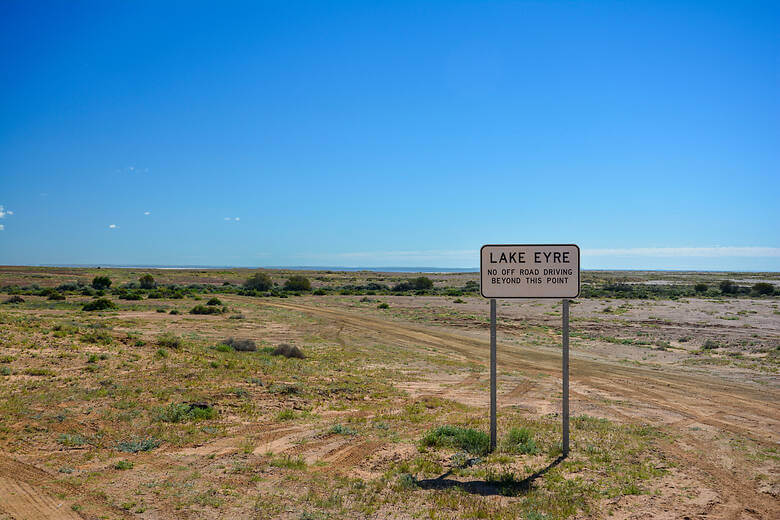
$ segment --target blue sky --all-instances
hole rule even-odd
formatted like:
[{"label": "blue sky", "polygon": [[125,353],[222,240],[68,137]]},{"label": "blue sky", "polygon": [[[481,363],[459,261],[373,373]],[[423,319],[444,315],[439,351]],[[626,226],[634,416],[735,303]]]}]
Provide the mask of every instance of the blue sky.
[{"label": "blue sky", "polygon": [[780,9],[775,2],[111,2],[34,2],[5,0],[0,7],[0,264],[328,265],[469,267],[478,265],[478,249],[484,243],[577,243],[583,248],[583,267],[780,270]]}]

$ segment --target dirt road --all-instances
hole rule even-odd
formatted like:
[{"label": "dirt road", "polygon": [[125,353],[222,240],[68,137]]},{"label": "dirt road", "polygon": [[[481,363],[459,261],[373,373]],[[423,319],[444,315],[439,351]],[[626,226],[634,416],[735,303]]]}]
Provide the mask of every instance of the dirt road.
[{"label": "dirt road", "polygon": [[[731,453],[716,446],[712,439],[735,436],[746,438],[766,448],[775,448],[780,438],[780,393],[776,388],[728,382],[714,376],[671,368],[658,369],[582,359],[573,351],[571,365],[572,411],[576,414],[578,409],[595,409],[607,416],[623,420],[654,424],[673,435],[663,445],[667,455],[689,467],[695,467],[710,486],[718,492],[721,501],[708,514],[708,518],[780,518],[780,503],[772,495],[758,491],[752,476]],[[430,327],[393,322],[341,310],[288,303],[262,302],[267,305],[321,317],[343,328],[375,333],[382,341],[411,348],[425,346],[452,352],[478,363],[487,362],[488,341]],[[499,343],[499,365],[502,370],[515,369],[549,376],[536,386],[535,391],[551,396],[559,390],[560,354]]]}]

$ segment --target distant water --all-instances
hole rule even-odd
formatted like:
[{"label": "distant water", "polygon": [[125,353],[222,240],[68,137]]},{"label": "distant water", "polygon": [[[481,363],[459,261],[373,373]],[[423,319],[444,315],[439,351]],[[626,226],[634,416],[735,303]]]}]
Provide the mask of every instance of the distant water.
[{"label": "distant water", "polygon": [[399,267],[395,266],[383,267],[356,267],[334,266],[212,266],[190,265],[153,265],[97,264],[38,264],[38,266],[45,267],[95,268],[100,267],[108,268],[163,269],[207,269],[211,270],[228,269],[277,269],[323,271],[346,271],[351,272],[366,271],[370,272],[435,273],[460,273],[479,272],[479,268],[453,268],[431,267]]}]

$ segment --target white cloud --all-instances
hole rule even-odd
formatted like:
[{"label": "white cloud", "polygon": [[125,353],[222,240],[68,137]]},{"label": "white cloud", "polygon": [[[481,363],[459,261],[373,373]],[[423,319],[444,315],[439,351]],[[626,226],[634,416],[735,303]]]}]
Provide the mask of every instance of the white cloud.
[{"label": "white cloud", "polygon": [[4,218],[6,215],[10,215],[14,214],[12,212],[8,212],[4,210],[4,206],[0,205],[0,218]]},{"label": "white cloud", "polygon": [[774,247],[747,247],[725,246],[716,246],[712,247],[667,247],[633,248],[595,249],[582,249],[582,256],[628,256],[675,257],[780,257],[780,248]]},{"label": "white cloud", "polygon": [[240,221],[240,218],[238,217],[224,217],[224,220],[227,221],[236,221],[236,222]]},{"label": "white cloud", "polygon": [[110,224],[108,227],[111,229],[115,229],[119,227],[115,224]]},{"label": "white cloud", "polygon": [[13,215],[14,213],[13,211],[9,210],[5,213],[7,213],[7,215]]},{"label": "white cloud", "polygon": [[240,218],[239,217],[235,217],[234,221],[235,220],[236,221],[240,221]]},{"label": "white cloud", "polygon": [[143,214],[148,216],[149,215],[152,213],[149,211],[145,211]]},{"label": "white cloud", "polygon": [[4,231],[4,229],[5,229],[3,224],[0,224],[0,231]]}]

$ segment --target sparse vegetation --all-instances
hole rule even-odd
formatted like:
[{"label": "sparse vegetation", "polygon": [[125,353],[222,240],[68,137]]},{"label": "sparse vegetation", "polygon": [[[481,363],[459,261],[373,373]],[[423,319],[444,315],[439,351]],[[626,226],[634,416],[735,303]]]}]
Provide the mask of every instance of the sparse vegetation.
[{"label": "sparse vegetation", "polygon": [[447,425],[428,431],[421,440],[421,445],[428,447],[439,447],[463,450],[469,453],[479,455],[483,455],[488,452],[490,445],[490,437],[485,433],[476,429]]},{"label": "sparse vegetation", "polygon": [[284,285],[285,290],[292,291],[307,291],[311,290],[311,284],[308,278],[304,276],[300,275],[294,275],[287,279]]},{"label": "sparse vegetation", "polygon": [[304,359],[305,357],[304,353],[302,352],[300,348],[294,345],[284,344],[280,344],[273,350],[272,355],[277,356],[282,356],[288,358],[293,358]]},{"label": "sparse vegetation", "polygon": [[243,351],[252,352],[257,350],[257,347],[255,341],[251,339],[243,339],[230,337],[222,341],[222,343],[229,346],[236,351]]},{"label": "sparse vegetation", "polygon": [[156,283],[154,277],[150,274],[147,273],[139,277],[139,285],[141,289],[147,290],[151,290],[156,287]]},{"label": "sparse vegetation", "polygon": [[244,288],[261,292],[270,290],[273,286],[272,278],[267,274],[263,272],[259,272],[251,276],[244,284]]},{"label": "sparse vegetation", "polygon": [[111,279],[107,276],[95,276],[91,282],[91,286],[96,290],[105,290],[109,288],[112,283]]},{"label": "sparse vegetation", "polygon": [[98,311],[112,309],[116,309],[116,304],[112,301],[106,298],[99,298],[92,301],[88,302],[82,306],[82,311]]}]

